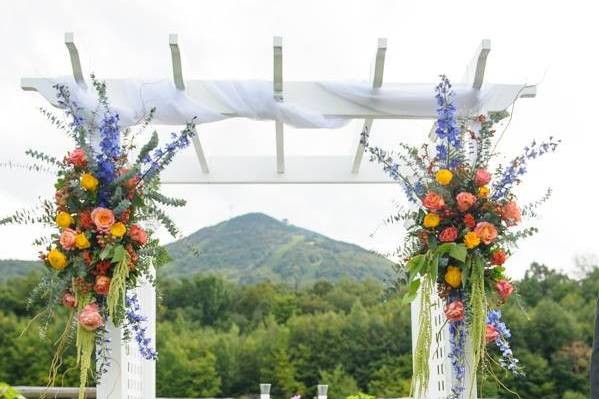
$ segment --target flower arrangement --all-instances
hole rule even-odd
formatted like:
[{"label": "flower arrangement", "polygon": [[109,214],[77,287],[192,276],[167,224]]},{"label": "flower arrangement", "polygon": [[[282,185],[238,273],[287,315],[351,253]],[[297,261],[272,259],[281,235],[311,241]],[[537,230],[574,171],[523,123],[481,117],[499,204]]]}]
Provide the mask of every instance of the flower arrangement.
[{"label": "flower arrangement", "polygon": [[401,211],[392,217],[391,221],[404,221],[409,228],[406,240],[400,252],[402,259],[398,268],[405,273],[408,287],[404,300],[408,302],[415,300],[420,290],[421,311],[414,360],[413,391],[422,395],[428,386],[429,355],[433,333],[430,312],[435,290],[445,303],[444,313],[449,327],[451,351],[448,355],[452,363],[455,382],[449,398],[460,398],[465,389],[465,347],[467,338],[471,341],[474,356],[473,377],[479,366],[484,366],[490,357],[485,345],[495,343],[499,349],[502,357],[498,364],[515,373],[522,373],[509,346],[510,332],[501,320],[499,308],[514,293],[514,287],[505,273],[504,264],[519,240],[536,233],[536,227],[519,228],[523,216],[534,216],[534,210],[550,196],[550,191],[540,200],[521,208],[512,189],[520,182],[529,161],[555,150],[559,143],[552,138],[542,143],[534,142],[506,166],[498,166],[493,175],[489,170],[491,161],[496,157],[494,138],[495,132],[494,125],[508,116],[507,111],[465,118],[457,118],[452,87],[446,76],[441,76],[441,82],[436,88],[437,114],[435,134],[437,140],[433,152],[427,143],[418,148],[401,144],[401,151],[391,153],[368,144],[368,132],[364,132],[362,141],[372,160],[381,163],[388,174],[400,183],[407,197],[415,206],[415,210]]},{"label": "flower arrangement", "polygon": [[[0,220],[0,224],[39,222],[56,230],[49,239],[44,237],[34,242],[43,248],[41,256],[49,271],[33,294],[48,303],[43,314],[50,321],[58,305],[68,309],[65,329],[58,341],[56,353],[50,369],[49,384],[53,384],[62,363],[62,356],[73,334],[80,371],[80,399],[89,375],[92,371],[91,362],[95,347],[100,375],[110,364],[109,342],[107,324],[125,328],[128,336],[134,335],[142,356],[147,359],[156,359],[157,355],[145,333],[145,321],[136,296],[128,291],[138,286],[141,277],[153,282],[152,266],[157,266],[168,257],[148,226],[161,222],[174,237],[178,230],[160,206],[184,206],[186,201],[166,197],[159,192],[159,174],[173,159],[177,151],[188,146],[196,128],[192,121],[164,147],[159,147],[157,132],[153,133],[150,140],[139,149],[135,143],[138,136],[149,124],[154,112],[150,112],[139,132],[119,128],[119,115],[110,109],[105,84],[92,77],[98,96],[98,108],[92,111],[80,108],[70,96],[66,86],[55,86],[59,103],[65,110],[69,123],[62,122],[47,111],[43,111],[53,124],[69,133],[77,146],[61,160],[36,151],[26,152],[36,160],[43,162],[44,166],[30,166],[34,170],[45,170],[48,166],[57,173],[54,199],[42,202],[41,215],[35,216],[32,210],[19,211],[7,218]],[[138,156],[131,161],[134,152]]]}]

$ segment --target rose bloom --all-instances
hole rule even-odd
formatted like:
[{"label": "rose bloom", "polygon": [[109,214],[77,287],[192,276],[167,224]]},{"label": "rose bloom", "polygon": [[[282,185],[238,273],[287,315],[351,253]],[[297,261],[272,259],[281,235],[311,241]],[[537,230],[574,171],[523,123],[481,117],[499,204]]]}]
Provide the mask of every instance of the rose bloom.
[{"label": "rose bloom", "polygon": [[87,162],[86,155],[84,150],[80,148],[77,148],[67,155],[67,163],[78,167],[82,167],[86,166]]},{"label": "rose bloom", "polygon": [[491,178],[491,174],[487,171],[484,169],[477,169],[475,173],[474,180],[474,181],[477,186],[484,186],[488,184],[490,182]]},{"label": "rose bloom", "polygon": [[504,250],[500,249],[493,251],[491,255],[491,264],[499,266],[504,264],[507,258],[507,256]]},{"label": "rose bloom", "polygon": [[63,305],[68,308],[72,308],[76,306],[76,299],[72,292],[67,291],[63,293],[62,301]]},{"label": "rose bloom", "polygon": [[445,306],[445,313],[447,320],[452,321],[456,321],[463,320],[464,316],[464,306],[462,300],[456,300],[450,303]]},{"label": "rose bloom", "polygon": [[78,249],[86,249],[90,247],[91,245],[85,233],[80,233],[75,236],[75,244]]},{"label": "rose bloom", "polygon": [[97,304],[93,303],[88,305],[83,308],[78,317],[78,321],[83,328],[89,331],[93,331],[103,325],[102,317],[99,312]]},{"label": "rose bloom", "polygon": [[437,193],[433,191],[429,191],[425,196],[422,201],[423,205],[427,208],[433,210],[440,210],[445,204],[442,196]]},{"label": "rose bloom", "polygon": [[508,226],[514,226],[521,222],[521,213],[519,208],[514,201],[510,201],[504,205],[501,209],[501,214],[502,218]]},{"label": "rose bloom", "polygon": [[487,324],[486,327],[485,335],[486,343],[488,344],[496,341],[499,336],[499,333],[493,325]]},{"label": "rose bloom", "polygon": [[455,241],[458,235],[458,230],[455,226],[451,226],[446,228],[440,232],[438,237],[441,242],[451,242]]},{"label": "rose bloom", "polygon": [[126,233],[127,229],[124,223],[120,222],[115,222],[110,229],[111,235],[116,238],[122,238]]},{"label": "rose bloom", "polygon": [[460,192],[456,197],[457,205],[458,209],[462,212],[465,212],[473,206],[476,201],[476,196],[468,192]]},{"label": "rose bloom", "polygon": [[86,211],[82,211],[79,215],[79,223],[82,229],[91,229],[94,225],[94,223],[91,216],[91,212],[88,210],[84,210]]},{"label": "rose bloom", "polygon": [[475,219],[473,215],[468,213],[469,214],[465,214],[463,219],[464,223],[468,228],[472,229],[475,227],[476,223]]},{"label": "rose bloom", "polygon": [[91,213],[91,218],[98,230],[105,232],[108,232],[112,226],[115,222],[115,218],[114,214],[111,210],[104,208],[99,207],[94,209]]},{"label": "rose bloom", "polygon": [[104,295],[104,296],[108,295],[109,289],[110,288],[111,278],[104,275],[98,275],[95,282],[94,289],[95,292],[100,295]]},{"label": "rose bloom", "polygon": [[147,233],[143,228],[136,224],[135,224],[130,227],[129,234],[130,238],[134,241],[143,246],[147,243],[148,238]]},{"label": "rose bloom", "polygon": [[80,184],[81,182],[81,187],[86,191],[94,191],[97,189],[99,182],[97,178],[92,174],[88,172],[81,174]]},{"label": "rose bloom", "polygon": [[485,222],[479,222],[475,227],[474,231],[479,237],[484,244],[488,245],[492,243],[496,239],[497,235],[497,229],[491,223]]},{"label": "rose bloom", "polygon": [[495,287],[496,291],[498,294],[504,301],[513,293],[514,289],[513,285],[508,281],[504,279],[497,282]]},{"label": "rose bloom", "polygon": [[75,246],[75,241],[76,235],[75,231],[69,228],[68,228],[64,230],[63,231],[60,236],[59,241],[61,245],[64,249],[69,250],[73,249]]}]

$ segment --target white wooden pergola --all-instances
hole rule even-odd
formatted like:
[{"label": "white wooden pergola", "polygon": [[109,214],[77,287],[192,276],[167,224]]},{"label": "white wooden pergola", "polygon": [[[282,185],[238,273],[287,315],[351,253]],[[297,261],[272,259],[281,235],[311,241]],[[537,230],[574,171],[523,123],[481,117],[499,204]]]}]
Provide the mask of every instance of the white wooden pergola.
[{"label": "white wooden pergola", "polygon": [[[276,145],[270,157],[243,157],[242,162],[233,157],[211,157],[207,155],[198,135],[193,140],[197,164],[189,165],[181,175],[167,177],[163,184],[393,184],[377,165],[363,162],[364,147],[358,143],[354,153],[340,156],[285,157],[284,119],[272,118]],[[316,81],[283,81],[283,41],[281,37],[273,37],[273,62],[272,99],[279,104],[288,103],[318,109],[324,118],[363,120],[363,129],[355,133],[357,143],[364,129],[371,133],[375,119],[430,119],[434,129],[435,107],[431,106],[418,113],[398,109],[395,113],[380,108],[384,87],[396,92],[415,86],[410,83],[383,83],[387,39],[378,39],[371,82],[371,94],[357,102],[342,95],[336,95]],[[111,328],[113,364],[97,389],[97,397],[103,399],[139,399],[155,398],[155,364],[140,357],[132,344],[123,342],[120,330]],[[518,98],[536,96],[536,86],[522,84],[514,91],[514,85],[496,85],[496,94],[515,93],[509,102],[498,102],[480,95],[485,89],[484,80],[485,68],[490,50],[490,40],[482,40],[466,70],[459,87],[472,100],[470,109],[481,112],[501,110],[492,108],[501,103],[504,109]],[[185,80],[177,35],[171,33],[169,40],[173,74],[172,83],[178,95],[184,96],[225,117],[244,117],[217,97],[210,89],[213,82],[204,80]],[[447,357],[449,346],[447,327],[443,327],[443,315],[441,302],[437,300],[431,312],[436,331],[431,358],[430,383],[426,398],[446,398],[452,383],[451,365]],[[87,92],[88,88],[72,33],[66,33],[65,40],[72,67],[72,79],[79,91]],[[53,85],[58,80],[50,78],[22,78],[22,90],[38,92],[52,104],[58,106]],[[141,303],[151,325],[150,336],[155,343],[155,291],[149,284],[143,284],[138,290]],[[107,79],[106,83],[112,99],[119,96],[125,83],[124,79]],[[412,316],[412,333],[414,342],[418,326],[418,319]],[[412,315],[419,315],[418,301],[414,301]],[[463,397],[475,398],[475,393]],[[433,97],[432,90],[427,96]]]}]

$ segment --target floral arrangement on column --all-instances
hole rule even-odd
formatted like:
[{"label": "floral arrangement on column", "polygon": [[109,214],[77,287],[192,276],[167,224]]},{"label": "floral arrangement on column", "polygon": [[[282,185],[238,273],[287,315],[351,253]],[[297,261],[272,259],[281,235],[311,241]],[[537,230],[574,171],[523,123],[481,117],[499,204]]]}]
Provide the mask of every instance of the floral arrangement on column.
[{"label": "floral arrangement on column", "polygon": [[[555,150],[560,142],[551,138],[542,142],[534,142],[505,166],[498,165],[492,174],[490,170],[492,161],[497,157],[494,125],[509,116],[507,111],[457,119],[452,87],[446,76],[441,76],[441,82],[436,88],[437,113],[435,145],[424,144],[418,147],[401,144],[398,152],[389,152],[368,144],[368,132],[364,132],[362,141],[372,160],[381,163],[386,173],[400,183],[407,197],[415,206],[407,211],[401,210],[390,220],[405,222],[407,227],[406,239],[399,252],[402,258],[398,269],[406,274],[407,286],[404,302],[420,299],[419,331],[415,349],[412,391],[419,397],[424,394],[428,386],[430,349],[433,335],[430,310],[434,291],[445,303],[444,311],[449,328],[451,350],[449,354],[455,382],[449,398],[459,398],[469,387],[465,387],[465,347],[468,338],[471,344],[474,360],[472,382],[477,370],[491,361],[514,373],[523,373],[509,345],[510,331],[501,319],[500,308],[514,292],[514,287],[505,273],[504,263],[520,240],[537,232],[536,227],[520,227],[524,216],[535,216],[535,209],[550,197],[550,188],[540,200],[524,206],[519,205],[513,189],[520,183],[530,161]],[[485,346],[493,344],[499,347],[501,359],[492,359]]]},{"label": "floral arrangement on column", "polygon": [[35,171],[51,171],[56,173],[54,199],[43,201],[38,209],[17,211],[14,215],[0,220],[0,224],[19,224],[40,223],[55,230],[50,236],[34,240],[42,249],[39,255],[49,269],[29,300],[41,299],[46,305],[44,311],[35,317],[42,319],[42,329],[51,321],[58,305],[67,308],[64,333],[58,338],[49,374],[49,385],[53,385],[61,368],[63,354],[70,344],[75,344],[80,375],[80,398],[84,397],[84,390],[89,376],[95,374],[92,359],[95,350],[98,378],[110,364],[109,340],[107,323],[124,328],[126,338],[134,337],[142,356],[147,359],[156,359],[157,354],[150,339],[145,336],[145,320],[136,296],[131,289],[137,287],[142,277],[154,283],[152,269],[169,257],[147,226],[162,224],[173,236],[177,235],[177,228],[161,207],[165,206],[184,207],[185,200],[166,197],[160,193],[159,174],[173,159],[177,151],[188,146],[195,131],[193,120],[179,133],[172,133],[170,142],[160,148],[157,132],[153,132],[149,141],[139,148],[136,143],[138,136],[149,126],[154,110],[149,114],[138,130],[120,129],[119,115],[110,109],[105,84],[92,77],[98,96],[98,107],[94,110],[83,110],[71,97],[67,87],[56,85],[58,103],[65,111],[67,123],[45,110],[41,110],[55,126],[64,131],[73,139],[76,147],[60,159],[31,149],[27,154],[37,162],[23,166]]}]

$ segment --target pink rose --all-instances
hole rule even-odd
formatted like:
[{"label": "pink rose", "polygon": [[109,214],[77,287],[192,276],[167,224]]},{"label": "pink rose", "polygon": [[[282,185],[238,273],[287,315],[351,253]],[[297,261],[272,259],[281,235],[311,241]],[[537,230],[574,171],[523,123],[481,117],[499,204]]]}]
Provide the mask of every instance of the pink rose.
[{"label": "pink rose", "polygon": [[132,240],[138,243],[143,246],[147,243],[147,232],[137,224],[135,224],[130,227],[129,231],[129,235]]},{"label": "pink rose", "polygon": [[103,275],[97,275],[94,287],[94,291],[99,295],[107,296],[109,292],[111,280],[111,278],[107,276]]},{"label": "pink rose", "polygon": [[84,307],[78,316],[78,320],[81,326],[85,329],[89,331],[93,331],[103,325],[103,321],[98,309],[98,304],[93,303]]},{"label": "pink rose", "polygon": [[458,229],[455,227],[451,226],[446,228],[439,233],[439,240],[442,242],[451,242],[455,241],[458,235]]},{"label": "pink rose", "polygon": [[72,308],[76,306],[76,299],[72,292],[67,291],[63,294],[62,301],[63,305],[68,308]]},{"label": "pink rose", "polygon": [[502,299],[504,301],[513,293],[514,289],[513,285],[508,281],[504,279],[497,282],[495,288],[497,293]]},{"label": "pink rose", "polygon": [[428,209],[435,210],[439,210],[444,207],[445,204],[442,196],[435,192],[431,191],[429,191],[425,196],[422,201],[423,205]]},{"label": "pink rose", "polygon": [[488,245],[492,243],[496,239],[497,235],[497,229],[491,223],[485,222],[479,222],[475,227],[474,231],[479,237],[484,244]]},{"label": "pink rose", "polygon": [[484,186],[488,184],[490,182],[491,178],[491,174],[487,171],[484,169],[477,169],[475,173],[474,180],[474,181],[477,186]]},{"label": "pink rose", "polygon": [[93,210],[91,214],[91,217],[98,230],[105,232],[108,232],[112,226],[115,222],[115,217],[113,211],[105,208],[98,207]]},{"label": "pink rose", "polygon": [[499,336],[499,333],[493,325],[487,324],[486,327],[486,331],[485,335],[486,343],[488,344],[496,341]]},{"label": "pink rose", "polygon": [[86,155],[84,150],[80,148],[77,148],[67,155],[67,163],[78,167],[82,167],[86,166],[87,162]]},{"label": "pink rose", "polygon": [[473,206],[476,201],[477,197],[472,194],[468,192],[460,192],[456,197],[457,205],[458,209],[462,212],[465,212]]},{"label": "pink rose", "polygon": [[445,306],[445,313],[447,320],[452,321],[456,321],[463,320],[464,316],[464,306],[462,300],[456,300],[450,303]]},{"label": "pink rose", "polygon": [[74,230],[68,228],[64,230],[63,231],[60,236],[59,241],[61,245],[64,249],[69,250],[73,249],[75,246],[75,240],[76,234]]},{"label": "pink rose", "polygon": [[501,214],[502,218],[508,226],[514,226],[521,222],[521,211],[517,205],[514,201],[510,201],[504,205],[501,209]]}]

